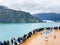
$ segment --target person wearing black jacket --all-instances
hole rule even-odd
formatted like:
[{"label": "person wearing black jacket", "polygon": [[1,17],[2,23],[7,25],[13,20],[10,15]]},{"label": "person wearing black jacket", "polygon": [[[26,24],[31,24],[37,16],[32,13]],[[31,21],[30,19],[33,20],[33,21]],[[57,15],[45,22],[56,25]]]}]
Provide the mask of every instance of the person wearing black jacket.
[{"label": "person wearing black jacket", "polygon": [[7,42],[5,41],[4,40],[3,45],[7,45]]}]

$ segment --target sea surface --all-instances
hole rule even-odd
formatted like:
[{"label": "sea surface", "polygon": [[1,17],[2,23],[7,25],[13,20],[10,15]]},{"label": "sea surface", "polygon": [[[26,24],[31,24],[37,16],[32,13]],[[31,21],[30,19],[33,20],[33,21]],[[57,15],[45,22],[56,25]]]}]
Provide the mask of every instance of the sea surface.
[{"label": "sea surface", "polygon": [[54,23],[20,23],[8,24],[0,24],[0,41],[9,40],[13,37],[17,38],[23,36],[25,34],[26,34],[31,31],[35,29],[36,29],[44,27],[49,27],[60,26],[60,23],[56,22],[58,23],[52,22]]}]

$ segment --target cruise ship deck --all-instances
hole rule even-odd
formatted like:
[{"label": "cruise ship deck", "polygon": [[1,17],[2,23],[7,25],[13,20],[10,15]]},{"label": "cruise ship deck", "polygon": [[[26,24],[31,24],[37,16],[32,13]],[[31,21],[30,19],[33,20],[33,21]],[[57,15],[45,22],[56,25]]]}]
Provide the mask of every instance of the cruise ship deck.
[{"label": "cruise ship deck", "polygon": [[[21,45],[60,45],[60,29],[56,29],[58,30],[51,30],[51,33],[49,30],[45,30],[38,32],[30,37],[30,38],[26,40],[26,42]],[[47,33],[46,34],[46,32],[47,32]]]}]

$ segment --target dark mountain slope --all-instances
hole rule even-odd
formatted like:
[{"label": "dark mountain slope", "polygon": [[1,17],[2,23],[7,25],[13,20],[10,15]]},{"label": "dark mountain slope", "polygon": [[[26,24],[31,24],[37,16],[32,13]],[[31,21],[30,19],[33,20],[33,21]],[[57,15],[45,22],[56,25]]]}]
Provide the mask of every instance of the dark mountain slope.
[{"label": "dark mountain slope", "polygon": [[0,23],[31,23],[42,22],[42,21],[37,18],[36,18],[29,13],[22,11],[18,11],[11,9],[8,8],[3,6],[0,6]]},{"label": "dark mountain slope", "polygon": [[56,21],[60,21],[60,14],[52,13],[41,13],[37,14],[34,14],[35,17],[38,18],[42,20],[49,20]]}]

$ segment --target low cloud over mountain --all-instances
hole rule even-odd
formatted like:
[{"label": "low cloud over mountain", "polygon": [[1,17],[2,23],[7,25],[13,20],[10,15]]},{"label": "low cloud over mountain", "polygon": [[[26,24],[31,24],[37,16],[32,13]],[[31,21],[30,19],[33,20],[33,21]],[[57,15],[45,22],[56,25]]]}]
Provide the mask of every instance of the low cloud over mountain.
[{"label": "low cloud over mountain", "polygon": [[22,10],[28,12],[32,13],[30,14],[41,13],[60,13],[60,0],[0,0],[0,5],[3,5],[8,7],[12,9],[18,10]]}]

